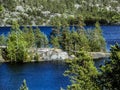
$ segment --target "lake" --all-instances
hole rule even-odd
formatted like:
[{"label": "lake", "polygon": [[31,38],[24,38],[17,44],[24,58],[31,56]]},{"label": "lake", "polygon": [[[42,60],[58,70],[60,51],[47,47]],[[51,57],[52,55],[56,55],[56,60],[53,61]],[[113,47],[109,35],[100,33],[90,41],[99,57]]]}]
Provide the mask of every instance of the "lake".
[{"label": "lake", "polygon": [[[27,86],[29,87],[29,90],[60,90],[61,87],[66,88],[67,85],[70,84],[68,77],[64,77],[63,75],[64,71],[69,67],[63,62],[41,62],[39,63],[33,63],[17,64],[4,63],[0,65],[0,90],[18,90],[24,78],[27,82]],[[103,36],[104,36],[107,43],[106,48],[108,52],[110,48],[110,45],[114,45],[116,42],[119,43],[120,43],[120,26],[102,26],[103,32]],[[42,31],[48,35],[49,35],[51,31],[51,27],[40,27],[41,31]],[[8,27],[0,27],[0,34],[4,33],[5,34],[7,35],[9,31]],[[95,61],[95,65],[98,69],[99,65],[100,65],[104,63],[104,59],[102,60],[97,60]],[[90,26],[86,28],[94,28]],[[6,30],[8,31],[5,31]]]},{"label": "lake", "polygon": [[67,65],[63,62],[42,62],[38,63],[34,63],[18,64],[11,64],[5,63],[1,65],[0,66],[0,90],[18,90],[19,86],[20,87],[23,80],[24,79],[26,79],[27,85],[29,88],[29,90],[60,90],[60,86],[61,87],[65,88],[68,84],[70,84],[68,77],[64,77],[63,74],[66,69],[67,69]]},{"label": "lake", "polygon": [[[66,69],[67,71],[68,65],[64,63],[66,62],[60,61],[51,61],[47,62],[33,63],[26,63],[22,64],[14,63],[16,64],[8,63],[4,63],[0,65],[0,90],[18,90],[21,85],[21,84],[24,78],[25,80],[26,78],[27,85],[29,88],[29,90],[60,90],[61,87],[65,89],[66,89],[67,85],[71,85],[70,84],[69,78],[64,76],[63,74]],[[104,63],[104,60],[97,60],[95,61],[95,65],[98,69],[99,65],[100,65]]]}]

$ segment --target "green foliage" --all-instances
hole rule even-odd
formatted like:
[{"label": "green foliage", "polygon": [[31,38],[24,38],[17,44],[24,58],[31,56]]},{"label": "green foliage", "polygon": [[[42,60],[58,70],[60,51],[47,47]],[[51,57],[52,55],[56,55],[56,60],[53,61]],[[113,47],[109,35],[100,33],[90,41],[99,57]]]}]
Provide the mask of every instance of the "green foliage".
[{"label": "green foliage", "polygon": [[93,30],[88,31],[90,30],[87,31],[88,35],[87,33],[89,41],[89,45],[91,49],[91,51],[97,51],[95,52],[101,51],[105,51],[106,46],[105,48],[106,45],[104,37],[103,39],[102,31],[98,22],[95,24],[95,29]]},{"label": "green foliage", "polygon": [[37,29],[34,30],[35,41],[35,45],[37,48],[46,47],[48,46],[48,41],[47,36],[40,31],[38,27]]},{"label": "green foliage", "polygon": [[60,48],[59,40],[57,36],[55,37],[51,36],[51,38],[50,42],[52,45],[52,47],[56,48]]},{"label": "green foliage", "polygon": [[60,43],[62,49],[66,51],[68,51],[68,52],[70,55],[72,51],[72,53],[78,51],[82,48],[84,48],[84,50],[89,51],[89,47],[88,40],[85,33],[85,30],[80,29],[80,30],[75,31],[74,28],[71,32],[68,28],[64,28],[62,31],[60,39],[61,40]]},{"label": "green foliage", "polygon": [[26,60],[27,60],[28,54],[28,47],[27,49],[28,44],[23,35],[23,33],[19,28],[19,26],[15,21],[12,27],[12,29],[8,37],[7,44],[7,49],[8,55],[7,55],[9,60],[12,62],[22,62]]},{"label": "green foliage", "polygon": [[120,90],[120,46],[117,44],[111,47],[111,54],[110,58],[111,60],[105,63],[105,66],[102,66],[101,70],[101,74],[99,79],[100,81],[100,83],[101,89],[106,88],[104,89],[111,90]]},{"label": "green foliage", "polygon": [[19,90],[29,90],[26,84],[26,80],[24,79],[22,84]]},{"label": "green foliage", "polygon": [[69,31],[69,27],[64,27],[58,28],[54,30],[53,31],[51,35],[50,41],[53,47],[61,48],[62,50],[66,51],[70,54],[76,54],[77,51],[81,50],[82,47],[85,51],[99,52],[102,51],[100,52],[105,52],[106,49],[105,48],[106,44],[102,34],[102,31],[98,22],[95,25],[95,26],[94,30],[85,30],[82,26],[78,25],[76,28],[78,29],[76,30],[73,28],[72,32],[70,29]]},{"label": "green foliage", "polygon": [[[8,19],[6,22],[6,24],[10,24],[11,25],[10,21],[14,18],[18,18],[18,21],[20,25],[32,25],[33,23],[33,22],[37,25],[42,25],[45,23],[48,25],[55,25],[55,26],[59,24],[60,25],[68,24],[72,25],[71,22],[66,22],[67,20],[70,21],[72,20],[70,18],[67,17],[72,16],[74,16],[75,17],[73,21],[77,21],[78,22],[79,19],[76,17],[82,16],[86,24],[92,24],[92,25],[97,21],[98,21],[102,24],[113,24],[119,22],[120,22],[120,19],[116,19],[120,17],[119,13],[120,13],[118,8],[119,6],[120,1],[119,0],[115,0],[115,2],[111,0],[108,3],[108,0],[59,0],[35,0],[37,1],[31,0],[20,0],[16,2],[15,0],[11,0],[5,1],[7,0],[1,0],[0,3],[0,11],[3,11],[3,6],[5,11],[10,17],[9,16],[9,19],[6,14],[5,16],[4,13],[1,13],[3,17],[4,16],[2,20],[5,18],[8,18]],[[16,6],[20,6],[23,7],[24,10],[22,11],[16,10]],[[20,13],[17,15],[11,14],[14,12]],[[46,11],[50,12],[46,14],[45,13]],[[75,23],[73,24],[78,25],[79,23]],[[110,8],[108,7],[111,6]],[[65,22],[63,22],[64,20]],[[8,12],[10,13],[7,13]]]},{"label": "green foliage", "polygon": [[62,33],[60,39],[60,44],[63,50],[68,51],[69,54],[70,52],[70,50],[72,46],[71,34],[69,29],[67,28],[63,28]]},{"label": "green foliage", "polygon": [[37,52],[34,56],[34,60],[39,61],[40,57],[40,56]]},{"label": "green foliage", "polygon": [[4,9],[4,8],[2,4],[0,4],[0,14]]},{"label": "green foliage", "polygon": [[68,89],[69,90],[100,90],[98,86],[97,85],[96,80],[98,73],[98,72],[95,66],[94,65],[93,59],[91,57],[88,53],[88,52],[81,50],[83,51],[78,52],[77,55],[77,56],[74,60],[70,61],[69,62],[69,69],[65,71],[65,75],[67,75],[70,79],[72,84],[68,86],[67,90]]},{"label": "green foliage", "polygon": [[34,33],[32,27],[29,28],[25,27],[24,27],[23,31],[23,35],[25,40],[28,44],[28,47],[33,47],[34,46],[35,36],[34,38]]},{"label": "green foliage", "polygon": [[0,35],[0,46],[6,45],[6,39],[4,35],[2,35],[4,34]]}]

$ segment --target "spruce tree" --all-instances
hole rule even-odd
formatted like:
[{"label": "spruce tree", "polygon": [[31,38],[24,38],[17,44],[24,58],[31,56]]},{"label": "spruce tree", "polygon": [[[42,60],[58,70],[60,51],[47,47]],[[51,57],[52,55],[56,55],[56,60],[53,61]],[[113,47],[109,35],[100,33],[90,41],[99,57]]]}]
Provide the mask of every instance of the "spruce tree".
[{"label": "spruce tree", "polygon": [[19,28],[19,26],[17,22],[14,22],[10,33],[8,37],[7,44],[7,54],[8,52],[7,57],[9,58],[6,58],[12,62],[23,62],[27,60],[28,54],[28,46],[27,48],[28,44],[23,35],[23,33]]},{"label": "spruce tree", "polygon": [[99,77],[101,89],[105,89],[104,88],[107,90],[120,90],[120,45],[119,44],[115,44],[115,45],[111,47],[110,51],[111,51],[110,61],[107,61],[105,64],[105,66],[102,66],[101,68],[101,72],[100,79]]},{"label": "spruce tree", "polygon": [[102,29],[101,31],[100,24],[97,22],[96,22],[94,30],[88,31],[89,47],[90,45],[91,51],[97,51],[95,52],[103,51],[101,52],[106,51],[106,46],[105,48],[106,44],[105,40],[102,34]]},{"label": "spruce tree", "polygon": [[51,37],[51,38],[50,42],[52,46],[52,47],[56,48],[60,48],[59,39],[56,35],[56,37],[52,36]]},{"label": "spruce tree", "polygon": [[71,38],[71,34],[69,29],[67,28],[63,28],[60,39],[60,44],[63,50],[67,51],[69,53],[72,48],[71,49],[72,45],[72,44],[71,40],[72,42]]},{"label": "spruce tree", "polygon": [[34,31],[35,41],[34,40],[35,44],[35,45],[37,48],[46,47],[48,46],[48,39],[46,35],[40,31],[41,30],[37,27]]},{"label": "spruce tree", "polygon": [[6,45],[6,39],[3,33],[1,36],[0,34],[0,46]]},{"label": "spruce tree", "polygon": [[35,39],[33,29],[32,27],[24,27],[23,30],[23,35],[25,39],[28,43],[28,47],[33,47],[34,45],[34,41]]},{"label": "spruce tree", "polygon": [[71,60],[68,61],[69,67],[69,69],[65,71],[65,75],[67,75],[70,79],[72,84],[68,86],[68,88],[66,89],[71,90],[100,90],[96,82],[96,77],[97,79],[98,72],[95,66],[94,65],[93,59],[91,57],[88,53],[88,52],[82,50],[76,54],[77,57],[75,59],[71,61]]},{"label": "spruce tree", "polygon": [[24,79],[22,84],[19,90],[29,90],[26,83],[26,80]]}]

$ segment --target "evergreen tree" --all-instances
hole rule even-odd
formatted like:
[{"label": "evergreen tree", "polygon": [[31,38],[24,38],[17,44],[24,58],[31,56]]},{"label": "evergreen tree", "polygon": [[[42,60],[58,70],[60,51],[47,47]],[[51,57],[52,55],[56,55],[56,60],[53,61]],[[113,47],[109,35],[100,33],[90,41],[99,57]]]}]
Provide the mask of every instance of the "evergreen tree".
[{"label": "evergreen tree", "polygon": [[52,44],[52,47],[56,48],[60,48],[59,39],[56,35],[56,37],[52,36],[51,37],[50,43]]},{"label": "evergreen tree", "polygon": [[22,84],[19,90],[29,90],[26,83],[26,80],[24,79]]},{"label": "evergreen tree", "polygon": [[35,41],[35,45],[37,48],[46,47],[48,46],[48,40],[45,34],[42,33],[39,29],[40,28],[38,28],[34,30]]},{"label": "evergreen tree", "polygon": [[[85,29],[81,29],[77,31],[78,35],[79,35],[78,39],[77,43],[78,42],[79,47],[84,49],[86,51],[90,51],[90,48],[88,39],[86,34],[86,30]],[[79,50],[80,50],[80,49],[79,48]]]},{"label": "evergreen tree", "polygon": [[17,22],[14,22],[13,26],[12,27],[11,31],[8,37],[7,44],[7,50],[8,56],[7,54],[8,60],[12,61],[10,62],[15,62],[13,61],[18,62],[25,62],[23,61],[27,60],[28,54],[28,47],[27,49],[28,44],[26,40],[24,38],[23,33],[19,28],[19,24],[18,26]]},{"label": "evergreen tree", "polygon": [[23,30],[23,35],[25,39],[26,42],[28,42],[28,47],[33,47],[34,45],[34,39],[35,41],[34,33],[32,27],[28,28],[29,27],[24,27]]},{"label": "evergreen tree", "polygon": [[6,45],[6,39],[4,35],[2,35],[4,34],[0,35],[0,46],[5,45]]},{"label": "evergreen tree", "polygon": [[88,33],[89,44],[90,48],[91,46],[91,51],[99,51],[97,52],[101,51],[105,51],[106,49],[105,50],[106,46],[105,48],[106,45],[104,37],[103,39],[102,31],[98,22],[96,22],[95,27],[95,28],[92,32],[92,29],[89,33],[88,31],[89,35]]},{"label": "evergreen tree", "polygon": [[95,66],[94,65],[93,59],[89,55],[87,52],[82,50],[83,51],[78,52],[76,56],[77,56],[74,60],[70,60],[68,61],[69,65],[69,68],[66,72],[65,70],[65,75],[67,75],[70,79],[72,84],[68,86],[68,88],[66,89],[71,90],[100,90],[96,82],[96,77],[97,79],[98,72]]},{"label": "evergreen tree", "polygon": [[60,39],[60,44],[63,50],[68,51],[66,52],[70,53],[70,50],[72,49],[71,46],[72,48],[72,44],[71,40],[72,42],[71,38],[71,34],[69,29],[67,28],[63,28]]},{"label": "evergreen tree", "polygon": [[112,90],[120,90],[120,45],[118,44],[114,44],[116,45],[112,46],[110,51],[111,51],[110,61],[107,61],[105,64],[105,66],[102,66],[101,70],[101,74],[99,79],[100,81],[101,89]]}]

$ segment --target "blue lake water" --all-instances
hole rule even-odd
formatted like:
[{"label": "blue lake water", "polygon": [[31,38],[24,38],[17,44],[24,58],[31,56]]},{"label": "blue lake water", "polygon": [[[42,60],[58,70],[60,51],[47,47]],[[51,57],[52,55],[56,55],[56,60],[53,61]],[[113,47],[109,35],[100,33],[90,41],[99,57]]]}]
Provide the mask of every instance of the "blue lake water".
[{"label": "blue lake water", "polygon": [[[63,74],[65,70],[66,70],[68,66],[63,62],[42,62],[38,63],[34,63],[18,64],[12,64],[8,63],[0,64],[0,90],[18,90],[24,78],[27,82],[27,86],[29,87],[29,90],[60,90],[60,86],[61,87],[65,88],[68,84],[70,84],[68,77],[64,77]],[[103,36],[104,36],[107,43],[106,47],[109,52],[110,46],[110,45],[114,45],[116,42],[119,43],[120,43],[120,26],[102,26],[103,32]],[[7,35],[10,30],[10,27],[0,27],[0,34],[4,34]],[[39,27],[41,30],[43,32],[48,35],[49,35],[52,29],[51,27]],[[95,61],[95,65],[98,69],[99,65],[103,64],[105,60],[99,60]],[[86,28],[94,28],[90,26]]]},{"label": "blue lake water", "polygon": [[[51,61],[47,62],[31,63],[26,63],[22,64],[14,63],[16,64],[6,63],[0,64],[0,90],[18,90],[22,83],[23,79],[26,79],[27,85],[29,88],[29,90],[60,90],[61,87],[65,89],[66,89],[67,85],[70,85],[70,82],[68,77],[66,77],[63,75],[64,71],[68,69],[68,65],[61,61],[57,62],[59,61]],[[97,68],[102,64],[104,63],[105,59],[101,60],[97,60],[95,61],[95,65]]]},{"label": "blue lake water", "polygon": [[24,79],[26,79],[27,83],[27,85],[29,88],[29,90],[60,90],[60,87],[66,88],[67,85],[70,84],[68,77],[64,77],[63,72],[67,69],[67,65],[65,63],[61,62],[42,62],[38,63],[34,63],[20,64],[9,64],[3,63],[5,64],[0,65],[0,90],[18,90],[19,86],[20,87],[23,80]]}]

